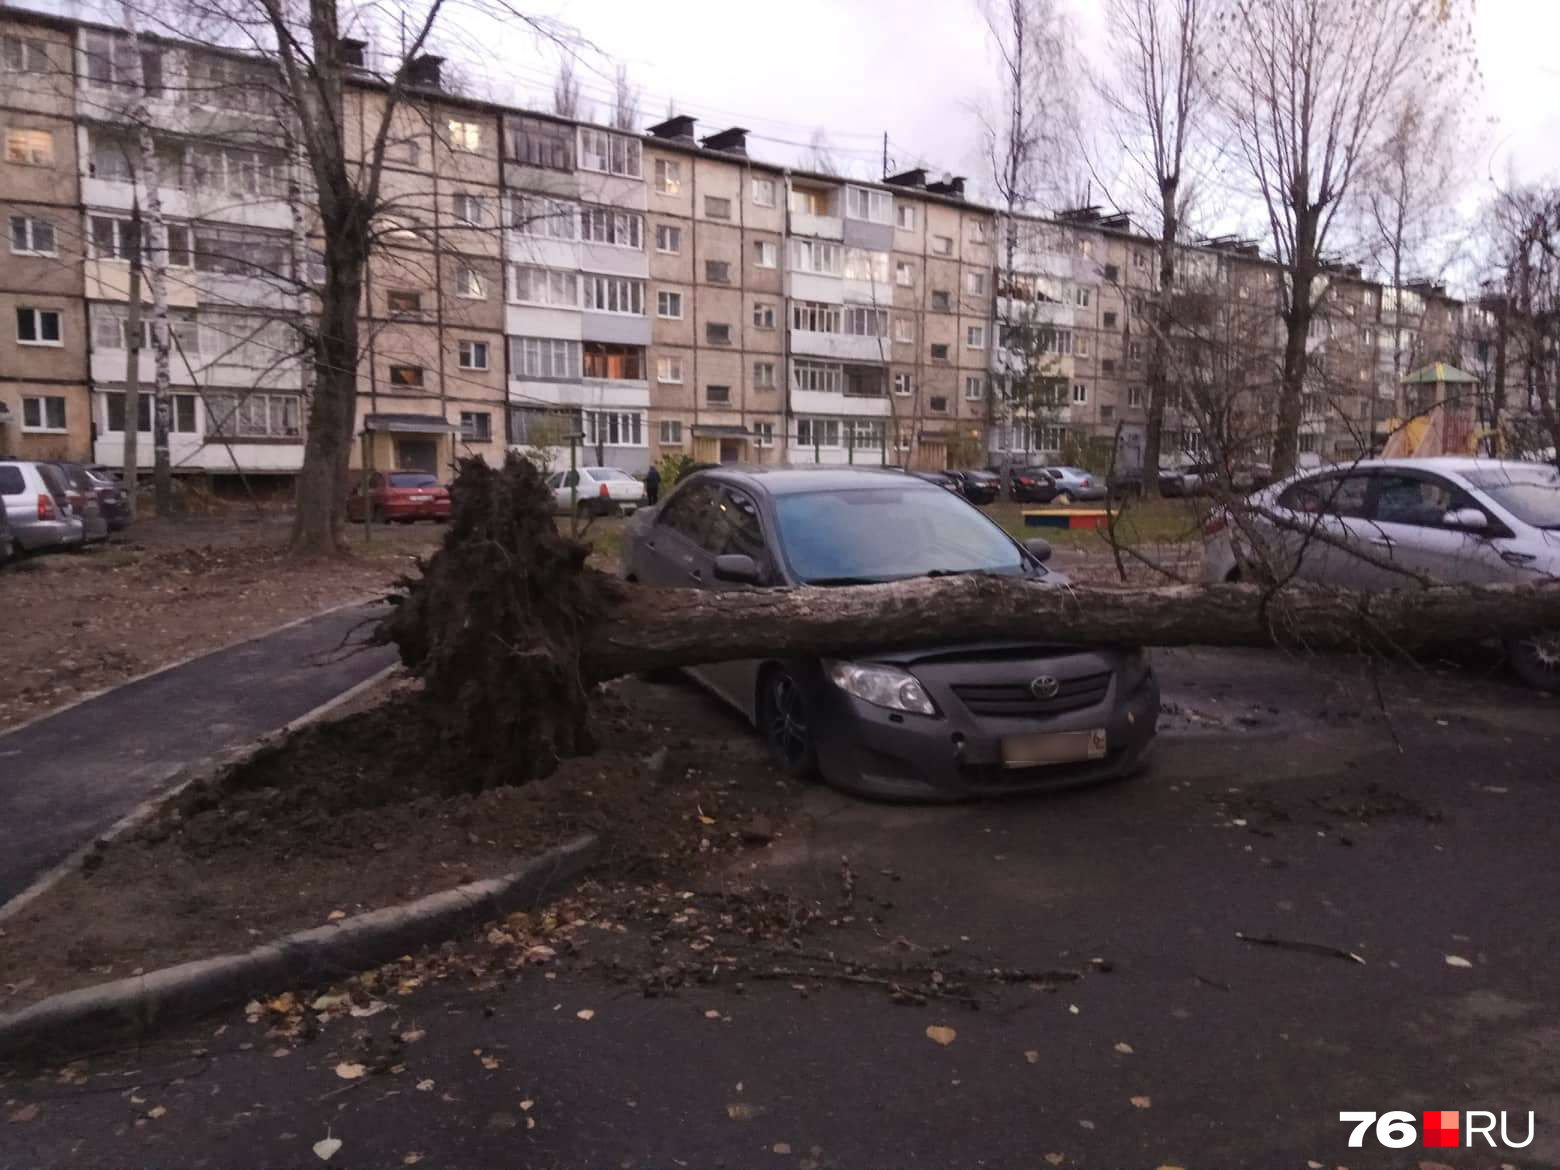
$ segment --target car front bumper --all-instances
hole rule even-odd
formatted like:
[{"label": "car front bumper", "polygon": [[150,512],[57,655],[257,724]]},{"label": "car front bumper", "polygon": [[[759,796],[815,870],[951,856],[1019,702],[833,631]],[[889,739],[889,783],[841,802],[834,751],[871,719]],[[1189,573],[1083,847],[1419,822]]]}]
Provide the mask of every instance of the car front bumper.
[{"label": "car front bumper", "polygon": [[[1118,669],[1102,702],[1052,717],[1018,718],[975,716],[939,695],[939,707],[948,713],[932,718],[892,712],[851,697],[829,684],[817,692],[820,710],[814,711],[819,767],[826,780],[840,788],[879,798],[913,800],[946,800],[1047,791],[1106,781],[1129,775],[1145,763],[1154,742],[1160,699],[1158,680],[1150,669],[1133,678]],[[1099,759],[1012,768],[1002,762],[1002,741],[1009,736],[1100,729],[1106,731],[1106,754]]]}]

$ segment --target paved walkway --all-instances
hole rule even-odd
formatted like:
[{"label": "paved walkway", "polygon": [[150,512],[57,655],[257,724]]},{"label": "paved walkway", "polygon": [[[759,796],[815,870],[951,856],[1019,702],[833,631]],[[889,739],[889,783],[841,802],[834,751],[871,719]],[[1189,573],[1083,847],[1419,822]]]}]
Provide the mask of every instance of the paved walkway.
[{"label": "paved walkway", "polygon": [[344,639],[361,640],[368,632],[363,622],[380,611],[378,604],[336,610],[116,688],[83,703],[0,736],[0,905],[12,898],[49,867],[58,863],[161,789],[180,768],[282,726],[362,681],[395,660],[392,646],[354,652],[340,650]]}]

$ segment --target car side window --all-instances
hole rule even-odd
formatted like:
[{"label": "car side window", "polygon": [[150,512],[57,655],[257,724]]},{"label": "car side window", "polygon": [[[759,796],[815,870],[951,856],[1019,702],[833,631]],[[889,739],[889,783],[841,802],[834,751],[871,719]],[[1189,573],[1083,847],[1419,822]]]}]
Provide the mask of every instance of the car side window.
[{"label": "car side window", "polygon": [[1293,484],[1282,493],[1277,502],[1279,506],[1307,515],[1332,515],[1348,518],[1361,518],[1366,516],[1370,479],[1364,475],[1314,477]]},{"label": "car side window", "polygon": [[747,494],[736,489],[722,486],[714,501],[714,506],[702,544],[713,555],[740,554],[749,556],[761,567],[766,561],[763,529],[756,504]]},{"label": "car side window", "polygon": [[571,470],[564,473],[560,486],[567,488],[579,485],[580,477],[578,471]]},{"label": "car side window", "polygon": [[702,482],[694,482],[677,491],[662,509],[658,517],[658,525],[672,529],[696,544],[703,546],[711,512],[714,508],[717,494],[715,486]]},{"label": "car side window", "polygon": [[1446,512],[1463,507],[1478,507],[1471,498],[1446,481],[1415,476],[1385,474],[1378,476],[1374,518],[1381,523],[1395,523],[1425,527],[1441,527]]}]

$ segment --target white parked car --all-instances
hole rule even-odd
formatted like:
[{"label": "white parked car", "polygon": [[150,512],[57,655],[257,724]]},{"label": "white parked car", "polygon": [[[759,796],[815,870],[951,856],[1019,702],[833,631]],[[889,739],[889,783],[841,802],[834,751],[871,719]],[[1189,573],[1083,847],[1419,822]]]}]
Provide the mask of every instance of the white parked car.
[{"label": "white parked car", "polygon": [[577,469],[555,472],[546,481],[554,496],[554,512],[565,514],[575,509],[582,515],[605,515],[617,512],[631,515],[645,500],[644,483],[624,470],[610,467],[581,467]]},{"label": "white parked car", "polygon": [[[1250,516],[1251,528],[1277,569],[1313,583],[1362,590],[1414,587],[1417,577],[1462,584],[1514,583],[1560,577],[1560,471],[1551,465],[1466,457],[1376,460],[1305,472],[1250,496],[1248,502],[1280,521]],[[1205,532],[1204,579],[1213,582],[1237,580],[1262,559],[1226,515],[1213,517]],[[1508,648],[1515,668],[1529,685],[1560,691],[1560,629],[1513,642]]]}]

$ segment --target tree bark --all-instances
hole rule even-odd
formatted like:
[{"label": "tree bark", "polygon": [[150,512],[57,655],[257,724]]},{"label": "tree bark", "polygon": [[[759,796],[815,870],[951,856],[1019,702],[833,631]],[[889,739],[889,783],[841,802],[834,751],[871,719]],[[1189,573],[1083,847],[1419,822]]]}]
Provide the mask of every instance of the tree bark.
[{"label": "tree bark", "polygon": [[974,575],[841,588],[701,590],[622,586],[618,604],[585,635],[580,656],[584,677],[600,680],[629,672],[743,658],[839,656],[994,639],[1077,645],[1282,646],[1321,650],[1411,650],[1453,641],[1516,637],[1560,626],[1560,584],[1405,589],[1368,594],[1293,587],[1274,592],[1257,585],[1185,585],[1129,590],[1066,586],[1006,576]]}]

